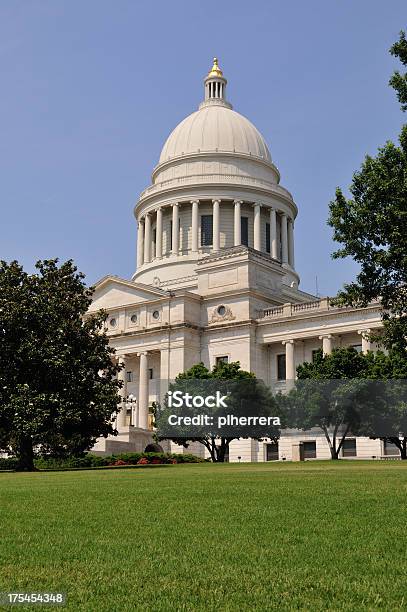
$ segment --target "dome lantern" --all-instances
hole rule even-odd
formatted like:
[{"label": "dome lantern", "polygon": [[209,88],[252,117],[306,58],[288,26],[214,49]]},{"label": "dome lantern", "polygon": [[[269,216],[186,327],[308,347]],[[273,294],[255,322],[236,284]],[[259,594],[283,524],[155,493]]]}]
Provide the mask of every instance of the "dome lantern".
[{"label": "dome lantern", "polygon": [[215,57],[213,61],[213,65],[204,81],[205,89],[205,99],[204,103],[226,105],[231,109],[231,105],[226,100],[226,87],[227,81],[223,74],[222,70],[219,66],[218,59]]}]

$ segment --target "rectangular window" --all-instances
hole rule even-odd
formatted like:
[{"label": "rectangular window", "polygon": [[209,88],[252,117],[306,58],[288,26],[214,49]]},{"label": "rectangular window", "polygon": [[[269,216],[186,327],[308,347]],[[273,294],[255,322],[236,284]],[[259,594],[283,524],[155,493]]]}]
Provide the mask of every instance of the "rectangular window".
[{"label": "rectangular window", "polygon": [[248,246],[248,217],[241,217],[241,244],[247,246]]},{"label": "rectangular window", "polygon": [[362,345],[360,344],[355,344],[354,346],[353,344],[351,348],[353,348],[359,353],[363,352],[362,351]]},{"label": "rectangular window", "polygon": [[211,246],[213,243],[213,215],[201,215],[201,246]]},{"label": "rectangular window", "polygon": [[217,356],[216,359],[216,365],[219,365],[221,363],[228,363],[228,356]]},{"label": "rectangular window", "polygon": [[266,252],[269,253],[270,253],[270,224],[268,223],[267,222],[265,227],[266,229]]},{"label": "rectangular window", "polygon": [[389,441],[385,440],[384,443],[384,455],[389,456],[399,456],[400,452],[396,445],[393,443]]},{"label": "rectangular window", "polygon": [[169,249],[171,252],[172,248],[172,228],[173,224],[171,219],[170,223],[169,238]]},{"label": "rectangular window", "polygon": [[150,380],[153,379],[153,369],[151,368],[148,369],[149,377]]},{"label": "rectangular window", "polygon": [[286,380],[286,355],[284,354],[280,354],[278,355],[277,356],[277,379],[280,380]]},{"label": "rectangular window", "polygon": [[275,461],[279,459],[279,447],[278,442],[274,442],[266,445],[266,461]]},{"label": "rectangular window", "polygon": [[308,442],[303,442],[303,451],[304,459],[311,459],[316,458],[316,442],[314,441],[306,441]]},{"label": "rectangular window", "polygon": [[357,455],[356,448],[356,439],[345,439],[343,443],[342,450],[343,457],[354,457]]},{"label": "rectangular window", "polygon": [[126,381],[131,383],[132,381],[133,383],[133,375],[132,371],[127,371],[126,374]]}]

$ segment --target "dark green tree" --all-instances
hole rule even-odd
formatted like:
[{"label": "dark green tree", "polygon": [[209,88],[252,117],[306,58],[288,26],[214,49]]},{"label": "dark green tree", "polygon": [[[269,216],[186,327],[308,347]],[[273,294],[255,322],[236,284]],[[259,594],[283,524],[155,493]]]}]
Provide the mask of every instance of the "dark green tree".
[{"label": "dark green tree", "polygon": [[306,430],[315,427],[321,428],[329,445],[332,459],[338,459],[345,439],[348,434],[369,436],[392,442],[399,448],[402,459],[406,459],[407,437],[407,406],[406,402],[407,380],[407,360],[396,350],[386,354],[382,352],[362,354],[351,348],[336,349],[329,355],[324,356],[320,350],[313,363],[305,363],[297,367],[298,379],[289,397],[293,418],[290,425]]},{"label": "dark green tree", "polygon": [[317,353],[313,362],[301,364],[297,369],[298,378],[293,389],[288,397],[291,407],[291,414],[290,425],[304,430],[318,427],[322,430],[329,446],[332,460],[338,459],[345,439],[350,432],[357,434],[359,429],[362,415],[365,421],[367,413],[372,407],[368,386],[364,380],[366,371],[366,366],[364,355],[360,354],[353,348],[336,349],[329,355],[323,355],[321,350]]},{"label": "dark green tree", "polygon": [[107,336],[100,330],[107,315],[102,312],[91,315],[87,313],[92,297],[92,289],[85,286],[83,273],[79,273],[71,261],[59,265],[57,260],[37,261],[35,274],[27,274],[16,261],[9,263],[0,261],[0,450],[18,456],[20,469],[33,470],[35,454],[59,456],[82,453],[90,448],[98,437],[115,433],[112,419],[117,412],[119,382],[114,377],[120,368],[112,362],[113,349],[109,348]]},{"label": "dark green tree", "polygon": [[[186,390],[194,395],[206,395],[214,393],[219,388],[229,391],[228,409],[215,410],[206,410],[207,414],[219,416],[228,413],[243,416],[253,415],[261,412],[262,416],[279,416],[280,411],[269,389],[250,372],[242,370],[238,361],[230,363],[220,363],[214,366],[212,372],[201,363],[195,365],[185,372],[178,375],[175,381],[170,387],[170,391],[181,390]],[[219,435],[219,431],[211,431],[210,427],[205,426],[194,428],[192,436],[191,429],[180,426],[175,430],[171,428],[171,434],[167,435],[165,425],[168,415],[175,411],[164,403],[162,407],[155,406],[156,414],[160,414],[157,420],[158,427],[157,436],[159,440],[168,439],[187,448],[190,442],[200,442],[208,451],[213,462],[224,462],[232,440],[240,438],[252,438],[260,440],[266,437],[277,440],[280,434],[280,428],[271,425],[266,432],[264,427],[248,426],[230,430],[225,429],[225,435]],[[186,411],[183,407],[182,414],[193,415],[193,411]],[[199,410],[202,414],[205,409]]]},{"label": "dark green tree", "polygon": [[[354,283],[346,284],[335,300],[339,305],[366,306],[370,301],[380,300],[382,304],[384,328],[383,343],[389,348],[397,347],[402,352],[406,350],[407,334],[407,235],[406,231],[407,213],[407,125],[402,128],[398,146],[390,141],[380,148],[376,156],[367,155],[360,170],[354,174],[350,190],[351,198],[345,197],[340,187],[336,191],[336,197],[330,204],[329,224],[334,230],[334,240],[342,245],[333,255],[334,258],[352,257],[361,267]],[[407,110],[407,75],[395,72],[389,82],[395,88],[403,110]],[[407,41],[403,32],[391,49],[392,53],[407,67]]]}]

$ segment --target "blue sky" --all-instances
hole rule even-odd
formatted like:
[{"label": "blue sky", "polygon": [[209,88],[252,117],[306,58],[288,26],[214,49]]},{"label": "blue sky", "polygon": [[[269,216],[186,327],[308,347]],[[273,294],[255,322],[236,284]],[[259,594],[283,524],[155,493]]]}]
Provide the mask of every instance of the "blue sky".
[{"label": "blue sky", "polygon": [[203,95],[202,80],[216,54],[228,80],[228,96],[235,109],[248,117],[265,136],[285,186],[292,192],[300,210],[296,228],[296,260],[303,290],[314,291],[316,275],[321,295],[332,295],[356,273],[351,261],[332,262],[330,255],[334,247],[326,221],[329,202],[337,185],[347,188],[367,152],[373,153],[388,139],[396,140],[404,117],[387,82],[397,63],[387,51],[406,22],[406,0],[296,0],[216,1],[57,0],[6,0],[0,3],[0,207],[0,259],[17,259],[30,271],[38,258],[73,258],[91,284],[109,272],[129,279],[135,268],[136,228],[132,210],[139,193],[147,186],[167,135],[183,117],[195,110]]}]

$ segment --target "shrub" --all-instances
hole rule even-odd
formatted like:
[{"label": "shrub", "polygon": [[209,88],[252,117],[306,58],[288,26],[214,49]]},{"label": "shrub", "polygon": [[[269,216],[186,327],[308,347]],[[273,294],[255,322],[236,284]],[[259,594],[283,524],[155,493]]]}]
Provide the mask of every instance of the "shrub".
[{"label": "shrub", "polygon": [[[145,453],[138,453],[120,453],[116,455],[104,456],[94,455],[90,453],[79,457],[56,458],[50,457],[37,457],[35,460],[35,466],[39,469],[48,469],[91,468],[95,467],[128,465],[165,464],[188,463],[197,463],[204,462],[204,460],[191,454],[182,454],[160,453],[151,452]],[[0,470],[12,470],[16,468],[17,463],[17,459],[13,457],[0,458]]]}]

